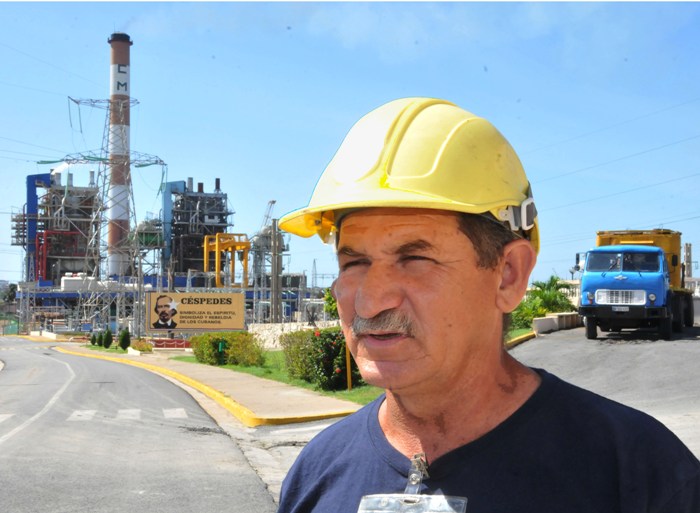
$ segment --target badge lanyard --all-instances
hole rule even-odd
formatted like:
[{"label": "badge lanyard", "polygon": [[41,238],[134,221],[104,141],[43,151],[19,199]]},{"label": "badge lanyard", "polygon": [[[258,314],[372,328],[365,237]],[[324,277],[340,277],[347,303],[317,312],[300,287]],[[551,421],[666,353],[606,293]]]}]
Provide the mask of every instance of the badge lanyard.
[{"label": "badge lanyard", "polygon": [[466,513],[467,498],[462,497],[435,495],[423,495],[419,493],[424,478],[428,478],[427,465],[425,455],[421,453],[414,456],[411,461],[411,468],[409,472],[407,485],[403,494],[380,494],[363,496],[357,513]]}]

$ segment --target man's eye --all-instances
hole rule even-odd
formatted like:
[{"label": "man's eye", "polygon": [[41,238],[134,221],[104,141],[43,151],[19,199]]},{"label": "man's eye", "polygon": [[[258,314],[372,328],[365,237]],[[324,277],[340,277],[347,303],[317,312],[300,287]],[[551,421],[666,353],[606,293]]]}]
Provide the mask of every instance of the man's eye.
[{"label": "man's eye", "polygon": [[421,255],[406,255],[401,257],[401,261],[403,262],[422,261],[432,261],[432,259]]},{"label": "man's eye", "polygon": [[341,263],[340,267],[341,271],[344,271],[367,263],[367,261],[363,260],[350,260],[352,261],[348,261]]}]

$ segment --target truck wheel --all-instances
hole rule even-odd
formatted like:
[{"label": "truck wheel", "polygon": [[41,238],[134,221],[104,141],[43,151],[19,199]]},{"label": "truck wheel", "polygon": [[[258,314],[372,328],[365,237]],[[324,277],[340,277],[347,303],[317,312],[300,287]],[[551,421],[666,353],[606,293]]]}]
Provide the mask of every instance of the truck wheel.
[{"label": "truck wheel", "polygon": [[659,324],[659,336],[664,340],[671,340],[672,336],[672,318],[668,317],[660,319]]},{"label": "truck wheel", "polygon": [[685,309],[683,303],[683,298],[678,295],[674,295],[672,305],[672,328],[673,332],[679,333],[683,331],[684,321],[683,315]]},{"label": "truck wheel", "polygon": [[585,328],[586,338],[590,340],[595,340],[597,337],[597,330],[596,321],[591,318],[586,318]]},{"label": "truck wheel", "polygon": [[694,324],[694,304],[692,296],[685,296],[684,323],[686,327],[692,327]]}]

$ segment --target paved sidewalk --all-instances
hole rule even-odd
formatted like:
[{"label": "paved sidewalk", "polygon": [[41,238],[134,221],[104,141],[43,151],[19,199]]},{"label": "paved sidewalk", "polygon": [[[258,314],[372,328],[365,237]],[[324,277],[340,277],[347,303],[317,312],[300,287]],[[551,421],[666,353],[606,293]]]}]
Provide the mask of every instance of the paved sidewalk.
[{"label": "paved sidewalk", "polygon": [[306,422],[349,415],[361,407],[355,403],[330,397],[308,390],[291,386],[286,384],[208,365],[183,362],[170,359],[173,354],[187,354],[180,351],[159,351],[137,355],[122,355],[98,352],[77,344],[68,346],[65,344],[54,348],[62,353],[111,361],[140,367],[174,379],[205,394],[222,406],[248,427]]}]

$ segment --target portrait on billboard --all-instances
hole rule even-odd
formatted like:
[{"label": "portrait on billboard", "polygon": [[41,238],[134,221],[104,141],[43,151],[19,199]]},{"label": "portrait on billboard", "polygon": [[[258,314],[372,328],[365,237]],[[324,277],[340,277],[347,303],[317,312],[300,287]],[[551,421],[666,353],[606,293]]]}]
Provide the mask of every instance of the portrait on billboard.
[{"label": "portrait on billboard", "polygon": [[156,299],[154,311],[157,317],[156,321],[151,324],[154,329],[173,329],[177,326],[177,322],[173,318],[177,313],[177,304],[170,295],[159,295]]}]

